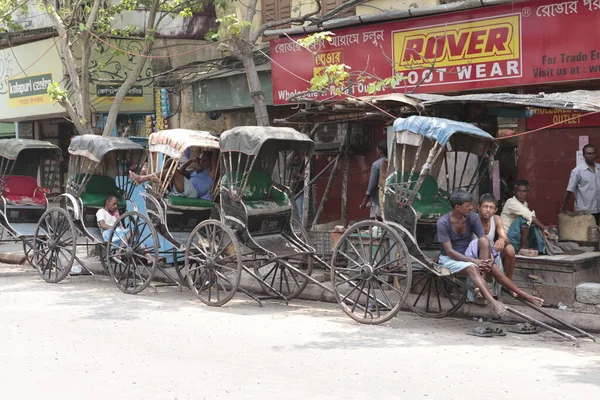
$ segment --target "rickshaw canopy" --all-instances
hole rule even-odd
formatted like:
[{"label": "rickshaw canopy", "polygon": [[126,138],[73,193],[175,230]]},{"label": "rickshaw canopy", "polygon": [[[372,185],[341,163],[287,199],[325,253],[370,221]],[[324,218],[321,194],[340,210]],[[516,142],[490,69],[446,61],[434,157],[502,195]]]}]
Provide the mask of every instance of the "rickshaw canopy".
[{"label": "rickshaw canopy", "polygon": [[10,160],[16,160],[21,152],[25,150],[46,150],[60,153],[60,148],[57,146],[49,142],[29,139],[2,139],[0,142],[0,157]]},{"label": "rickshaw canopy", "polygon": [[299,132],[293,128],[277,127],[244,126],[242,127],[236,127],[221,134],[220,139],[220,147],[222,152],[240,152],[252,156],[258,155],[264,143],[268,141],[276,141],[283,142],[287,141],[296,143],[300,143],[306,146],[308,155],[312,150],[314,143],[307,135]]},{"label": "rickshaw canopy", "polygon": [[210,149],[219,149],[219,139],[215,136],[208,132],[183,129],[169,129],[151,134],[149,140],[149,150],[152,152],[158,152],[174,159],[178,159],[182,157],[184,153],[188,148],[195,147]]},{"label": "rickshaw canopy", "polygon": [[442,118],[419,116],[409,116],[409,117],[396,119],[393,125],[394,132],[402,132],[407,131],[422,136],[440,143],[440,145],[446,145],[455,134],[460,133],[468,135],[486,141],[495,141],[495,138],[488,133],[473,125],[468,123],[450,120]]},{"label": "rickshaw canopy", "polygon": [[140,145],[126,138],[118,137],[93,135],[88,134],[86,135],[75,136],[71,141],[68,150],[71,155],[82,156],[92,161],[100,163],[107,153],[114,151],[125,150],[123,151],[135,150],[144,151],[144,148]]}]

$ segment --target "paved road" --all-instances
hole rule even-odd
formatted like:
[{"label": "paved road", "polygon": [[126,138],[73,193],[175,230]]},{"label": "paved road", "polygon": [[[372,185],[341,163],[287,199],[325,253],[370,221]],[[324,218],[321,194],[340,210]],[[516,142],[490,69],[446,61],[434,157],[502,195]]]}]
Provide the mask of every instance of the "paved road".
[{"label": "paved road", "polygon": [[350,321],[332,304],[299,301],[290,306],[270,301],[262,309],[240,297],[225,307],[216,309],[203,306],[188,292],[164,287],[135,296],[122,295],[107,278],[80,278],[54,285],[46,284],[30,269],[0,265],[0,399],[256,399],[467,399],[571,399],[594,398],[600,394],[600,345],[585,341],[579,349],[548,332],[532,336],[510,334],[506,337],[480,338],[464,335],[476,322],[456,319],[430,320],[404,312],[383,326],[362,326]]}]

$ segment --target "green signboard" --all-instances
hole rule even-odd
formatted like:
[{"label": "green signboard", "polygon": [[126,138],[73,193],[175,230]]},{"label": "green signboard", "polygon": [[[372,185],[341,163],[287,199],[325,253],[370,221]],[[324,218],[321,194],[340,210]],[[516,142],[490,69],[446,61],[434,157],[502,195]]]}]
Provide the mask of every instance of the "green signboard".
[{"label": "green signboard", "polygon": [[[209,79],[196,82],[193,86],[193,104],[194,112],[204,112],[243,108],[248,108],[252,107],[252,101],[245,74],[240,74],[219,78]],[[260,71],[259,78],[264,92],[265,100],[267,105],[273,105],[272,83],[270,71]]]},{"label": "green signboard", "polygon": [[[116,85],[96,85],[96,97],[115,97],[118,90],[119,90],[120,86]],[[128,91],[126,97],[143,97],[144,93],[143,90],[143,86],[132,86]]]},{"label": "green signboard", "polygon": [[52,74],[36,75],[9,80],[9,98],[18,98],[38,95],[47,93],[47,87],[52,81]]}]

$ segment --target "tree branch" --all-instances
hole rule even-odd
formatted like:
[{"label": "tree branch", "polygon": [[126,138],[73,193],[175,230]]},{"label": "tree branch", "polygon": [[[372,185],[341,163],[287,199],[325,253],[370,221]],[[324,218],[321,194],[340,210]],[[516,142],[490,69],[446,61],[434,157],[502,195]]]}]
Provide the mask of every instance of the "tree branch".
[{"label": "tree branch", "polygon": [[[119,109],[127,93],[136,81],[140,73],[146,62],[146,57],[151,51],[154,40],[154,37],[150,38],[146,37],[145,43],[145,47],[140,54],[139,61],[132,69],[129,75],[117,92],[109,111],[103,133],[104,136],[110,136],[114,127],[119,111]],[[146,25],[146,32],[151,29],[153,33],[156,22],[156,15],[158,11],[159,0],[153,0]]]},{"label": "tree branch", "polygon": [[82,94],[81,89],[81,84],[77,70],[75,59],[72,52],[70,40],[68,32],[61,18],[58,14],[51,0],[42,0],[42,2],[46,8],[48,14],[55,26],[59,35],[59,40],[65,67],[71,82],[73,95],[75,96],[75,107],[76,111],[75,115],[70,116],[74,119],[80,119],[79,115],[84,115],[83,110]]},{"label": "tree branch", "polygon": [[[70,101],[65,97],[64,100],[58,101],[59,104],[64,107],[71,118],[73,123],[75,126],[77,132],[81,133],[88,132],[82,123],[77,112],[73,107]],[[89,133],[92,133],[91,128]]]}]

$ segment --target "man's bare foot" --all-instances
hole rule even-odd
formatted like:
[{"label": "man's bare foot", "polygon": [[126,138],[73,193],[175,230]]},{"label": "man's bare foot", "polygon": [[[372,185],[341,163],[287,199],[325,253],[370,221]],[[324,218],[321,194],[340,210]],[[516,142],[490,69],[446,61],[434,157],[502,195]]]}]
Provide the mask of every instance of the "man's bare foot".
[{"label": "man's bare foot", "polygon": [[523,256],[530,257],[535,257],[539,255],[539,253],[538,251],[534,249],[523,248],[519,250],[518,254]]},{"label": "man's bare foot", "polygon": [[140,177],[139,175],[134,173],[133,171],[129,171],[129,175],[132,180],[138,185],[141,183]]},{"label": "man's bare foot", "polygon": [[531,303],[532,303],[537,306],[540,307],[543,305],[544,301],[542,298],[537,297],[529,295],[524,298]]},{"label": "man's bare foot", "polygon": [[476,297],[480,299],[484,297],[483,296],[480,289],[477,287],[473,289],[474,293],[475,293]]},{"label": "man's bare foot", "polygon": [[507,309],[505,305],[502,303],[496,300],[494,300],[491,304],[492,310],[496,317],[500,317],[501,316],[505,313]]}]

